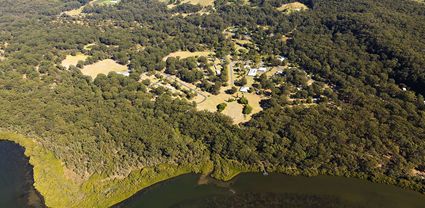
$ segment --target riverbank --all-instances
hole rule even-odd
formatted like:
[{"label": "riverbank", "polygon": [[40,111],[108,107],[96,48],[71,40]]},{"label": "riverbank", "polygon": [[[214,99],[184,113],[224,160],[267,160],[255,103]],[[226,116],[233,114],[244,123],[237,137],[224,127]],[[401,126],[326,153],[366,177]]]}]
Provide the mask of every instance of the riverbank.
[{"label": "riverbank", "polygon": [[51,152],[42,147],[37,141],[15,133],[2,131],[0,134],[0,140],[11,141],[16,143],[25,148],[25,155],[30,158],[29,162],[34,168],[34,186],[44,197],[46,206],[51,207],[109,207],[122,201],[128,198],[139,191],[158,182],[181,175],[193,172],[209,172],[212,164],[208,164],[203,167],[187,166],[181,167],[165,164],[154,167],[145,168],[141,170],[132,172],[129,176],[122,180],[116,179],[109,180],[104,176],[97,174],[93,175],[86,181],[79,183],[66,176],[65,167],[63,163]]},{"label": "riverbank", "polygon": [[44,208],[44,200],[40,193],[37,192],[34,186],[33,167],[29,163],[29,158],[24,155],[24,148],[14,142],[8,141],[0,141],[0,207],[21,207]]},{"label": "riverbank", "polygon": [[[258,166],[253,166],[249,168],[236,161],[213,157],[214,165],[212,161],[206,161],[203,166],[199,165],[193,165],[181,166],[164,164],[154,167],[150,167],[131,172],[126,178],[122,179],[112,178],[99,174],[92,175],[88,180],[82,181],[76,181],[69,176],[69,170],[66,170],[64,163],[57,158],[52,152],[45,149],[37,140],[26,137],[19,134],[5,131],[0,131],[0,140],[5,140],[14,142],[25,148],[25,155],[30,158],[29,163],[33,166],[34,175],[34,186],[41,194],[45,200],[45,204],[49,207],[109,207],[124,201],[144,189],[162,181],[182,175],[195,172],[209,175],[213,178],[222,181],[230,181],[242,173],[251,172],[257,172],[262,169]],[[332,175],[358,178],[379,183],[397,185],[401,187],[413,189],[408,183],[399,182],[386,176],[369,176],[364,174],[360,174],[340,175],[329,172],[317,172],[308,176],[319,175]],[[293,175],[307,175],[300,170],[293,168],[287,168],[285,169],[269,169],[266,171]],[[200,183],[207,184],[208,180],[203,177]]]}]

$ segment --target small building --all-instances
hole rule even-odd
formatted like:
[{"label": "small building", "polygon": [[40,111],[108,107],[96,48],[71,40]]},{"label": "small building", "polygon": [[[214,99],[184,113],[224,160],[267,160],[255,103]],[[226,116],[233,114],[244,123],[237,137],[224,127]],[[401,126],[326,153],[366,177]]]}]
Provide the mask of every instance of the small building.
[{"label": "small building", "polygon": [[258,68],[258,71],[263,73],[266,72],[267,72],[267,68],[265,67],[262,67]]},{"label": "small building", "polygon": [[240,92],[248,93],[248,92],[250,88],[245,86],[244,86],[240,88]]},{"label": "small building", "polygon": [[221,74],[221,70],[217,69],[216,68],[216,73],[219,77]]},{"label": "small building", "polygon": [[256,76],[258,69],[253,68],[249,70],[248,75],[249,76]]},{"label": "small building", "polygon": [[127,72],[116,72],[116,73],[127,77],[130,76],[130,71],[125,71]]},{"label": "small building", "polygon": [[286,60],[287,58],[283,56],[280,56],[279,59],[281,62]]}]

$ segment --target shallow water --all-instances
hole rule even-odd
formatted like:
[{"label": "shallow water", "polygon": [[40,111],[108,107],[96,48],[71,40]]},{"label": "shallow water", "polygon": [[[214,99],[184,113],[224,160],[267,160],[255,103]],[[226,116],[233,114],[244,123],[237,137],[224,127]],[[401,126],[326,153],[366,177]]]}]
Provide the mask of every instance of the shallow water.
[{"label": "shallow water", "polygon": [[24,154],[24,149],[20,146],[12,142],[0,141],[0,207],[3,208],[38,207],[44,207],[42,198],[36,191],[33,186],[33,171],[28,159]]},{"label": "shallow water", "polygon": [[131,208],[152,207],[158,208],[167,207],[203,208],[222,207],[252,207],[258,208],[262,207],[267,208],[277,207],[318,208],[322,207],[331,208],[336,208],[343,207],[350,208],[365,207],[369,208],[373,207],[392,208],[425,208],[425,196],[416,192],[399,188],[394,186],[374,183],[362,180],[349,178],[328,176],[307,177],[297,176],[290,176],[278,174],[272,174],[268,176],[264,176],[260,174],[251,173],[247,174],[241,174],[229,183],[223,183],[210,179],[208,184],[204,185],[198,185],[199,175],[193,174],[189,174],[177,177],[155,185],[142,191],[115,207]]}]

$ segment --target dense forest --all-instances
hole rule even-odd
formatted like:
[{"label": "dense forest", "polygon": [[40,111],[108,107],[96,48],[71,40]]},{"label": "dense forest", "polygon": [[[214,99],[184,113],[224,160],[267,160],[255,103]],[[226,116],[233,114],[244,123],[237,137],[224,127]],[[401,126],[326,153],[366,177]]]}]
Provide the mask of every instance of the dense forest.
[{"label": "dense forest", "polygon": [[[60,13],[86,5],[87,1],[64,0],[60,1],[38,0],[0,0],[0,55],[5,58],[0,60],[0,129],[14,131],[36,138],[39,144],[52,151],[66,166],[83,178],[99,173],[109,176],[127,174],[131,171],[162,164],[187,165],[213,161],[215,177],[228,173],[231,169],[281,172],[291,174],[317,175],[322,174],[353,176],[402,186],[425,192],[425,181],[411,171],[425,171],[425,38],[425,5],[408,0],[302,0],[310,9],[287,16],[275,8],[291,0],[250,0],[248,5],[238,1],[216,0],[211,13],[204,15],[196,14],[201,8],[184,4],[169,10],[166,4],[153,0],[124,0],[114,6],[89,5],[84,8],[84,17],[72,17]],[[271,91],[271,98],[263,103],[264,111],[254,115],[252,121],[235,126],[229,118],[220,114],[196,110],[195,104],[164,94],[155,99],[143,82],[139,82],[140,74],[173,65],[174,73],[188,80],[203,78],[190,69],[190,60],[165,61],[161,59],[171,52],[182,50],[194,51],[213,50],[219,59],[232,53],[232,44],[222,32],[229,27],[245,28],[258,48],[251,54],[246,54],[246,60],[258,55],[284,55],[319,80],[332,87],[331,91],[321,93],[327,96],[319,105],[310,107],[289,107],[283,96],[286,92],[279,79],[264,80],[264,85]],[[132,74],[128,77],[112,73],[92,78],[83,75],[77,66],[66,69],[60,65],[65,56],[78,51],[91,56],[84,65],[108,58],[124,63],[128,62]],[[319,93],[314,87],[305,91],[313,96]],[[175,12],[196,13],[184,17]],[[84,45],[97,43],[90,51]],[[135,45],[143,46],[144,50],[136,50]],[[288,41],[282,41],[282,35],[288,36]]]}]

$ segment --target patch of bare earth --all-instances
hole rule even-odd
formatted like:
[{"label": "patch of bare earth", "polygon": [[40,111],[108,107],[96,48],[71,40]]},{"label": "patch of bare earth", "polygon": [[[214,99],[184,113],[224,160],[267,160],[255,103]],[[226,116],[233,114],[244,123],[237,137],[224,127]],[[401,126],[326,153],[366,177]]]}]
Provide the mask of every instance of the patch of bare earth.
[{"label": "patch of bare earth", "polygon": [[411,175],[422,178],[423,179],[425,179],[425,171],[421,171],[416,169],[412,169],[411,171]]}]

